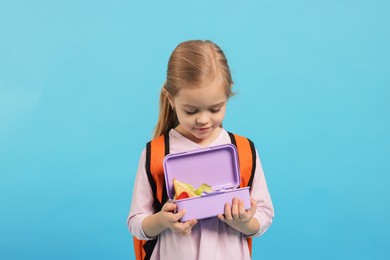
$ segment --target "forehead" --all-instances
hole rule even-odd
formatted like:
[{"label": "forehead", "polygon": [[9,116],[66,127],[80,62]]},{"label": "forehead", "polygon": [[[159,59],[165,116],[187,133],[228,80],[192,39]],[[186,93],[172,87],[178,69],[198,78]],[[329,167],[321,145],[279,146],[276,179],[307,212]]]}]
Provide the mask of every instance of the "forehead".
[{"label": "forehead", "polygon": [[206,107],[215,105],[226,101],[227,97],[224,86],[220,84],[214,84],[216,85],[211,85],[203,87],[185,88],[180,89],[176,96],[173,99],[181,105],[197,107]]}]

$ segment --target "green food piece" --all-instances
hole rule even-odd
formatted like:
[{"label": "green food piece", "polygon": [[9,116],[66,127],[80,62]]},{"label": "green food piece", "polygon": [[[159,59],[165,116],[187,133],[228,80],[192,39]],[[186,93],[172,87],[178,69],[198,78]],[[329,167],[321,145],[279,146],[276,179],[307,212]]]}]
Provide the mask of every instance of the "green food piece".
[{"label": "green food piece", "polygon": [[203,192],[211,192],[213,191],[211,186],[207,184],[203,183],[205,184],[203,184],[194,191],[196,194],[200,196]]},{"label": "green food piece", "polygon": [[195,192],[195,188],[190,184],[184,183],[182,183],[185,187],[193,192]]}]

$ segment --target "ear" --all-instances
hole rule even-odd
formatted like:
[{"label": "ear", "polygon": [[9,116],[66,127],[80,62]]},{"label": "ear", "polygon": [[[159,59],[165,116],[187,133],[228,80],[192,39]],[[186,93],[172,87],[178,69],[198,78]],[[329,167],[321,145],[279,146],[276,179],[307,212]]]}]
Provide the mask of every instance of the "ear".
[{"label": "ear", "polygon": [[172,96],[168,93],[168,92],[165,88],[161,91],[163,91],[163,93],[167,98],[172,108],[174,108],[174,104]]}]

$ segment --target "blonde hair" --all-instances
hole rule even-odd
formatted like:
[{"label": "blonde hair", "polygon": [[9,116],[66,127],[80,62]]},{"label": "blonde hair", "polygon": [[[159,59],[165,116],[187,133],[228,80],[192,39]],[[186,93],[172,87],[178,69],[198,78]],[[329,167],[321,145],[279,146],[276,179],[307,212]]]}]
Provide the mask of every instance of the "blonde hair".
[{"label": "blonde hair", "polygon": [[174,109],[170,107],[168,98],[164,92],[164,88],[171,97],[175,97],[181,88],[192,88],[204,86],[213,82],[217,82],[225,86],[225,92],[228,98],[233,95],[232,89],[233,83],[227,60],[223,52],[218,45],[210,41],[196,40],[191,40],[179,44],[172,53],[169,59],[167,71],[167,78],[161,90],[160,97],[160,104],[158,120],[154,132],[154,137],[157,137],[168,132],[179,124]]}]

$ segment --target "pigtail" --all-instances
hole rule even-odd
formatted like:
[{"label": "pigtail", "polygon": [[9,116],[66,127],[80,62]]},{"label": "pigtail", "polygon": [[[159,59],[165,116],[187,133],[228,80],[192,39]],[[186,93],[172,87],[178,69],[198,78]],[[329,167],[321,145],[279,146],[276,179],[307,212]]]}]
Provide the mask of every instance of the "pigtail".
[{"label": "pigtail", "polygon": [[163,134],[168,133],[171,129],[176,127],[178,124],[176,113],[171,107],[168,98],[163,91],[166,86],[167,83],[165,81],[163,88],[161,89],[159,105],[159,114],[157,123],[155,129],[154,134],[154,138],[155,138]]}]

